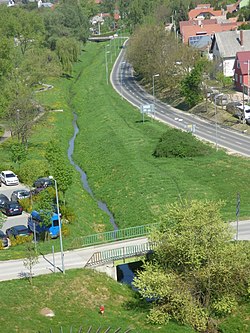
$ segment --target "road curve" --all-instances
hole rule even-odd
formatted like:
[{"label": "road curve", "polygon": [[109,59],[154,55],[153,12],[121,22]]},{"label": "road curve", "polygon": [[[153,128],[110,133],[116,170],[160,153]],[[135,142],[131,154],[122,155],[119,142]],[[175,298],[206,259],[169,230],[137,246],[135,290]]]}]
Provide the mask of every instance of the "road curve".
[{"label": "road curve", "polygon": [[[220,147],[232,152],[246,157],[250,157],[250,135],[237,131],[225,126],[220,125],[208,120],[205,120],[196,116],[180,110],[173,107],[156,99],[155,102],[155,111],[154,118],[169,125],[189,132],[191,127],[195,128],[194,134],[201,139],[214,143],[216,147]],[[129,63],[125,59],[125,49],[123,48],[117,58],[110,75],[110,81],[113,87],[123,98],[136,107],[140,109],[141,105],[153,104],[153,96],[146,92],[142,87],[138,85],[133,75],[133,69]]]}]

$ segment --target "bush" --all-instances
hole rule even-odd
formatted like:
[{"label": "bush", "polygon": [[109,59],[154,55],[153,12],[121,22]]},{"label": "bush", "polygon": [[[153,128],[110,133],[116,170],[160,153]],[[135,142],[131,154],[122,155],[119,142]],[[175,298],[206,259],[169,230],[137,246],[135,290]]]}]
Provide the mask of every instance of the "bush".
[{"label": "bush", "polygon": [[60,213],[61,213],[63,218],[69,223],[71,223],[75,221],[76,220],[76,216],[73,209],[65,205],[61,205],[60,208]]},{"label": "bush", "polygon": [[157,145],[153,154],[156,157],[178,157],[182,158],[189,157],[195,157],[207,155],[211,152],[211,148],[206,144],[203,143],[194,137],[191,133],[187,133],[176,129],[171,129],[163,134],[159,141],[158,145]]},{"label": "bush", "polygon": [[44,176],[48,174],[48,162],[44,160],[38,160],[32,159],[34,160],[28,160],[22,163],[18,175],[21,181],[28,184],[33,184],[34,181],[38,178]]},{"label": "bush", "polygon": [[70,235],[70,230],[68,226],[64,224],[62,224],[62,234],[65,238],[66,237]]},{"label": "bush", "polygon": [[17,236],[15,239],[12,235],[10,238],[10,240],[11,246],[15,246],[26,243],[31,242],[33,239],[33,235],[29,235],[31,236]]}]

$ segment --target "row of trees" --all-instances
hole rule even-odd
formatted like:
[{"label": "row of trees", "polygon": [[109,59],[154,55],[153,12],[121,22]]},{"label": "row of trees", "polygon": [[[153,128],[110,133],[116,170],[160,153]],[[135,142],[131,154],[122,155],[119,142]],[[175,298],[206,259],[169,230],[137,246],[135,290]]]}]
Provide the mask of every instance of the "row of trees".
[{"label": "row of trees", "polygon": [[[180,86],[182,82],[190,73],[190,71],[195,65],[200,58],[199,53],[194,49],[192,49],[180,42],[174,33],[168,32],[165,31],[163,25],[149,24],[145,24],[136,29],[129,42],[127,53],[128,62],[132,63],[136,73],[143,79],[144,83],[152,87],[152,78],[156,73],[161,75],[155,80],[155,84],[162,93],[162,98],[166,98],[177,97],[181,91],[187,91]],[[202,66],[198,66],[199,70],[203,68]]]},{"label": "row of trees", "polygon": [[43,8],[39,9],[23,5],[12,7],[10,8],[4,5],[0,6],[1,23],[0,32],[0,82],[1,86],[0,101],[0,117],[8,121],[12,133],[23,144],[27,144],[28,138],[35,118],[39,113],[34,93],[37,85],[44,84],[49,77],[57,77],[63,74],[71,75],[72,71],[72,65],[78,58],[81,48],[81,44],[87,40],[89,32],[89,17],[98,10],[96,6],[92,0],[84,1],[64,0],[52,10],[48,8]]}]

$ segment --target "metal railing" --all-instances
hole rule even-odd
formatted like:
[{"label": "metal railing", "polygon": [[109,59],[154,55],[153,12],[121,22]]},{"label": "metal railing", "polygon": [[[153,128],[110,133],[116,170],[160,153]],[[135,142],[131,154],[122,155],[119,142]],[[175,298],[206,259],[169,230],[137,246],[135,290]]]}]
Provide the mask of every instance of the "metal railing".
[{"label": "metal railing", "polygon": [[152,242],[149,242],[137,245],[133,245],[119,248],[101,251],[95,252],[88,261],[85,266],[85,267],[96,266],[109,262],[111,262],[115,260],[118,260],[132,257],[137,256],[145,255],[146,254],[152,252],[155,247],[156,244]]},{"label": "metal railing", "polygon": [[152,224],[144,225],[111,231],[107,232],[99,233],[81,237],[74,239],[74,240],[71,245],[72,248],[77,248],[95,245],[99,244],[103,244],[117,241],[122,240],[145,236],[149,234],[151,230],[159,225],[159,223],[154,223],[156,224]]}]

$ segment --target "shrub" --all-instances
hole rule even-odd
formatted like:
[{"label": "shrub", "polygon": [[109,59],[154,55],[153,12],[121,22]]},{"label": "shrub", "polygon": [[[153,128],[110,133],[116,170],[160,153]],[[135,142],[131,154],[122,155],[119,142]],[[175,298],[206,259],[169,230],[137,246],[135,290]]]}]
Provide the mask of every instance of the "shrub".
[{"label": "shrub", "polygon": [[38,160],[32,159],[34,160],[28,160],[22,163],[20,169],[19,174],[18,174],[21,181],[28,184],[33,184],[34,180],[42,176],[44,176],[48,174],[48,162],[44,160]]},{"label": "shrub", "polygon": [[68,226],[64,224],[62,224],[62,234],[65,238],[66,237],[70,235],[70,230]]},{"label": "shrub", "polygon": [[197,139],[190,133],[185,132],[175,129],[171,129],[164,133],[158,143],[153,154],[156,157],[178,157],[182,158],[189,157],[195,157],[207,155],[211,152],[211,148],[206,144],[203,143]]},{"label": "shrub", "polygon": [[69,223],[71,223],[75,221],[76,217],[76,216],[73,209],[65,205],[61,205],[60,208],[60,212],[65,220]]},{"label": "shrub", "polygon": [[22,206],[23,210],[29,213],[32,211],[32,203],[30,198],[27,198],[19,200],[20,205]]},{"label": "shrub", "polygon": [[31,242],[33,239],[33,235],[29,235],[31,236],[17,236],[16,238],[12,236],[11,235],[10,240],[11,246],[15,246],[26,243]]}]

